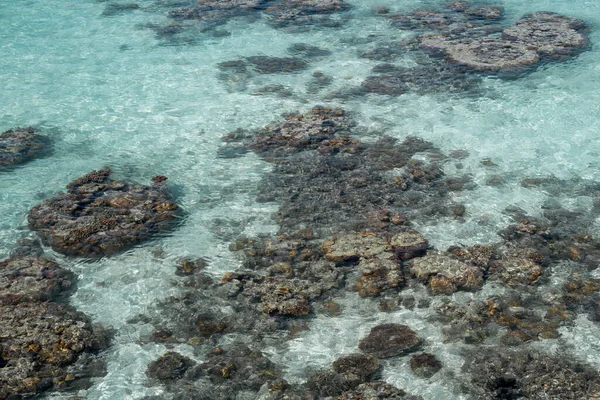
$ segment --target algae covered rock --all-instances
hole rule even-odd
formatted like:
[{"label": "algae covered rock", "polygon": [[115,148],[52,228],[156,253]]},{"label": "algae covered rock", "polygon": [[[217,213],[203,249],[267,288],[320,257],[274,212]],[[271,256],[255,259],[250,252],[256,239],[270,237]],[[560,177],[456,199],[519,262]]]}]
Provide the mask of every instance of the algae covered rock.
[{"label": "algae covered rock", "polygon": [[361,259],[358,267],[361,273],[361,275],[355,286],[358,291],[360,296],[364,297],[377,296],[383,291],[404,286],[405,280],[399,262],[393,259],[385,259],[374,258],[370,259]]},{"label": "algae covered rock", "polygon": [[310,311],[310,300],[316,297],[320,294],[320,289],[310,281],[297,279],[288,279],[280,277],[268,277],[263,280],[260,279],[245,286],[243,294],[257,299],[262,305],[263,311],[270,314],[291,315],[299,316],[308,314]]},{"label": "algae covered rock", "polygon": [[42,258],[30,256],[10,258],[0,262],[0,304],[16,304],[25,302],[40,301],[47,301],[55,299],[62,292],[71,288],[74,277],[72,273],[62,268],[54,262]]},{"label": "algae covered rock", "polygon": [[50,142],[46,137],[36,134],[36,129],[30,127],[25,128],[16,128],[3,132],[0,136],[0,167],[5,167],[23,163],[39,156],[49,149]]},{"label": "algae covered rock", "polygon": [[413,259],[410,264],[410,272],[416,278],[426,283],[432,294],[450,294],[458,290],[475,290],[481,288],[484,282],[482,270],[476,266],[470,265],[446,255],[442,253],[433,253],[425,256]]},{"label": "algae covered rock", "polygon": [[69,184],[66,193],[61,193],[32,208],[28,216],[29,227],[37,233],[44,243],[52,247],[55,251],[68,255],[96,258],[114,254],[148,239],[154,234],[171,228],[178,212],[178,207],[171,199],[164,184],[166,178],[162,176],[155,177],[151,186],[127,183],[110,179],[111,169],[102,169],[85,175]]},{"label": "algae covered rock", "polygon": [[421,41],[422,47],[426,49],[441,51],[453,62],[457,64],[463,65],[477,71],[492,72],[505,72],[518,73],[538,63],[540,60],[539,54],[524,43],[499,38],[489,37],[482,37],[470,39],[452,40],[442,35],[425,36]]},{"label": "algae covered rock", "polygon": [[405,230],[394,235],[390,241],[392,247],[398,258],[405,260],[424,254],[428,245],[427,241],[420,233],[413,230]]},{"label": "algae covered rock", "polygon": [[472,394],[478,398],[511,398],[550,399],[592,399],[600,395],[600,376],[595,368],[572,360],[565,356],[557,357],[534,351],[513,350],[505,348],[488,348],[473,350],[463,368],[471,374],[471,381],[467,385],[472,386]]},{"label": "algae covered rock", "polygon": [[404,390],[394,387],[394,386],[382,381],[374,381],[361,384],[356,388],[350,391],[348,391],[339,396],[336,400],[377,400],[381,399],[398,400],[422,400],[422,398],[408,395]]},{"label": "algae covered rock", "polygon": [[336,135],[347,133],[350,128],[355,125],[354,121],[348,117],[344,110],[337,108],[317,107],[312,108],[310,112],[303,114],[290,114],[286,116],[285,122],[272,124],[258,131],[252,138],[252,142],[249,147],[253,150],[263,154],[271,152],[284,153],[292,153],[304,150],[318,148],[323,141],[334,139]]},{"label": "algae covered rock", "polygon": [[269,18],[269,22],[277,26],[283,27],[293,25],[307,25],[322,24],[326,25],[332,21],[324,16],[345,11],[350,10],[350,5],[342,0],[281,0],[275,2],[264,11]]},{"label": "algae covered rock", "polygon": [[194,361],[176,352],[170,351],[161,356],[160,358],[150,363],[145,374],[151,378],[167,382],[176,380],[182,378],[186,371],[191,367],[195,365]]},{"label": "algae covered rock", "polygon": [[502,281],[510,286],[525,285],[531,285],[536,283],[542,274],[543,270],[542,266],[532,260],[522,257],[506,257],[505,259],[493,262],[490,267],[489,273],[491,279],[496,279]]},{"label": "algae covered rock", "polygon": [[381,254],[389,250],[389,243],[384,239],[369,233],[356,233],[344,233],[325,241],[322,247],[323,253],[328,260],[336,262],[351,261],[357,261],[361,258],[370,258]]},{"label": "algae covered rock", "polygon": [[379,358],[387,358],[405,354],[415,351],[421,344],[421,342],[414,331],[407,326],[398,324],[390,323],[374,326],[366,337],[359,341],[358,348],[364,352]]},{"label": "algae covered rock", "polygon": [[410,361],[410,365],[411,369],[415,375],[425,378],[429,378],[436,374],[442,367],[441,362],[433,354],[425,353],[421,353],[413,356]]},{"label": "algae covered rock", "polygon": [[333,364],[333,368],[337,373],[354,374],[364,379],[376,372],[379,366],[379,361],[374,356],[366,354],[351,354],[338,358]]},{"label": "algae covered rock", "polygon": [[106,335],[100,328],[91,324],[83,314],[77,312],[70,306],[51,302],[47,303],[32,302],[0,306],[0,386],[0,398],[20,398],[19,396],[31,395],[54,387],[58,387],[75,378],[66,368],[77,360],[81,354],[102,350],[106,345]]},{"label": "algae covered rock", "polygon": [[539,53],[544,56],[558,58],[572,55],[582,50],[589,44],[589,40],[586,34],[582,32],[586,25],[584,21],[554,13],[546,12],[536,12],[538,13],[529,14],[518,20],[516,24],[508,28],[503,31],[503,38],[513,41],[525,44]]}]

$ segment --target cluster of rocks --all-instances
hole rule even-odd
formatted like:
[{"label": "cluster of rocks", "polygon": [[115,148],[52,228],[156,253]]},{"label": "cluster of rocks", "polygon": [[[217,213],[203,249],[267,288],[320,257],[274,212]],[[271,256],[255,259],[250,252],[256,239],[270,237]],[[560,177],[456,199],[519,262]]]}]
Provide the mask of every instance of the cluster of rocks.
[{"label": "cluster of rocks", "polygon": [[568,17],[558,14],[546,12],[539,12],[526,15],[513,25],[503,30],[501,36],[480,36],[473,38],[468,35],[455,35],[443,33],[421,36],[421,48],[445,55],[450,62],[465,66],[477,71],[490,72],[513,76],[529,70],[543,61],[560,60],[578,53],[587,48],[589,40],[585,32],[586,24],[581,20]]},{"label": "cluster of rocks", "polygon": [[[231,344],[225,349],[220,346],[212,347],[205,356],[206,361],[199,363],[174,351],[169,351],[150,364],[146,372],[148,378],[162,383],[179,398],[236,399],[242,394],[251,398],[259,396],[272,400],[294,400],[322,398],[353,399],[369,398],[374,395],[395,399],[417,400],[422,398],[407,395],[406,392],[378,379],[382,368],[377,358],[369,353],[374,352],[380,357],[387,357],[412,352],[417,348],[420,342],[409,328],[402,325],[388,324],[375,327],[369,335],[358,344],[367,354],[350,354],[338,358],[329,369],[320,370],[312,373],[304,384],[290,384],[283,377],[282,371],[258,350],[253,350],[244,344],[238,343]],[[417,368],[427,369],[430,374],[433,368],[437,372],[441,366],[433,355],[424,355],[434,360],[410,362]]]},{"label": "cluster of rocks", "polygon": [[267,23],[277,28],[286,28],[295,27],[310,28],[315,26],[324,27],[336,27],[343,23],[342,14],[351,8],[349,4],[342,0],[232,0],[223,1],[217,0],[197,0],[195,6],[183,8],[177,8],[169,12],[167,16],[176,21],[192,21],[201,23],[206,31],[227,23],[230,19],[243,17],[251,21],[260,20],[264,17]]},{"label": "cluster of rocks", "polygon": [[0,398],[22,398],[32,396],[50,389],[88,386],[90,377],[104,374],[103,365],[95,358],[95,354],[106,347],[107,335],[100,326],[92,324],[86,316],[65,304],[58,302],[69,294],[74,282],[73,274],[49,260],[34,256],[19,256],[0,261],[0,366]]},{"label": "cluster of rocks", "polygon": [[29,228],[37,233],[44,243],[57,252],[73,256],[80,256],[96,258],[111,255],[147,239],[154,234],[171,228],[178,213],[178,206],[171,199],[165,185],[166,177],[160,176],[153,177],[153,186],[140,185],[111,180],[111,169],[95,170],[75,180],[67,185],[67,191],[44,201],[32,209],[28,216]]},{"label": "cluster of rocks", "polygon": [[[502,24],[504,13],[502,7],[490,6],[478,6],[465,2],[453,2],[440,9],[421,9],[406,13],[392,14],[386,9],[376,9],[377,13],[387,16],[393,26],[422,33],[410,39],[385,44],[359,54],[359,56],[385,62],[392,62],[399,57],[410,53],[417,62],[417,66],[409,68],[386,64],[378,65],[373,69],[374,75],[368,77],[362,84],[359,90],[352,90],[351,94],[372,93],[396,96],[409,91],[420,93],[447,93],[478,94],[481,90],[481,73],[513,78],[546,62],[563,60],[589,48],[589,40],[586,34],[587,27],[584,21],[551,12],[539,12],[525,15],[509,28]],[[431,57],[422,57],[422,51]]]},{"label": "cluster of rocks", "polygon": [[570,361],[568,357],[556,356],[549,356],[535,351],[509,350],[505,348],[486,347],[468,352],[468,360],[464,368],[470,375],[471,381],[464,384],[468,391],[478,398],[515,399],[525,398],[538,399],[591,399],[600,396],[600,376],[597,370],[583,364]]},{"label": "cluster of rocks", "polygon": [[264,10],[269,22],[277,27],[300,26],[317,26],[334,27],[339,26],[340,22],[339,20],[331,18],[331,15],[340,13],[350,10],[350,5],[343,0],[281,0],[275,2]]},{"label": "cluster of rocks", "polygon": [[[305,70],[309,68],[311,60],[317,59],[328,56],[332,53],[328,50],[324,49],[304,43],[297,43],[290,46],[286,52],[292,56],[282,57],[259,55],[225,61],[218,64],[219,73],[216,77],[223,82],[230,91],[245,91],[256,74],[262,75],[267,74],[280,74],[297,73]],[[254,95],[273,94],[283,97],[289,97],[293,95],[293,91],[285,86],[277,84],[278,85],[267,85],[256,89],[253,93]],[[313,86],[317,87],[328,82],[323,82],[323,77],[317,73],[313,74],[314,80]]]},{"label": "cluster of rocks", "polygon": [[[577,311],[586,310],[594,319],[600,312],[593,304],[599,298],[600,282],[582,277],[568,280],[560,293],[542,296],[546,278],[559,261],[571,261],[584,269],[596,265],[599,246],[591,236],[582,234],[582,216],[559,209],[547,209],[544,222],[514,212],[517,222],[501,232],[502,242],[491,245],[456,246],[443,251],[431,249],[426,239],[409,225],[411,217],[423,220],[433,215],[461,218],[466,209],[447,200],[448,192],[469,188],[468,178],[446,177],[440,167],[446,157],[428,143],[412,138],[400,144],[388,138],[369,144],[350,137],[356,124],[342,109],[316,107],[306,114],[288,114],[284,120],[254,131],[238,130],[225,137],[226,147],[251,150],[275,165],[260,193],[260,201],[278,201],[281,209],[275,216],[281,228],[276,237],[238,238],[229,248],[243,255],[243,269],[228,273],[218,282],[203,272],[205,260],[181,260],[177,273],[185,278],[178,284],[190,290],[161,304],[161,324],[150,339],[167,344],[186,343],[208,351],[210,363],[201,367],[170,353],[165,362],[175,371],[164,379],[149,370],[149,377],[165,381],[170,392],[181,393],[184,387],[210,397],[210,387],[231,388],[254,396],[268,393],[270,399],[330,398],[357,399],[383,392],[390,398],[411,398],[403,391],[378,380],[378,359],[412,354],[409,364],[415,375],[428,380],[440,370],[441,362],[430,353],[414,354],[424,343],[407,325],[385,324],[377,326],[357,344],[364,354],[343,356],[331,368],[312,373],[304,385],[288,384],[278,368],[270,364],[263,376],[246,369],[244,362],[234,362],[238,349],[225,358],[218,349],[224,335],[249,337],[256,347],[282,342],[309,328],[306,322],[315,313],[338,315],[341,307],[330,299],[345,290],[356,290],[361,296],[394,299],[403,288],[423,283],[432,295],[441,295],[435,306],[447,340],[460,340],[476,348],[486,340],[504,346],[517,346],[533,340],[559,337],[558,328],[573,321]],[[555,372],[569,375],[577,392],[581,377],[565,370],[544,372],[545,359],[541,355],[531,366],[532,375],[523,383],[501,378],[464,387],[470,393],[504,393],[514,386],[516,393],[534,393],[531,387]],[[487,281],[505,289],[505,295],[460,303],[447,296],[461,290],[478,291]],[[415,154],[427,154],[431,163],[414,160]],[[256,355],[257,365],[262,365],[264,355]],[[511,357],[508,352],[497,357]],[[546,393],[556,393],[549,386]]]},{"label": "cluster of rocks", "polygon": [[30,127],[24,128],[16,128],[8,130],[0,134],[0,167],[8,167],[26,162],[43,155],[50,150],[50,142],[48,138],[42,135],[36,134],[37,129]]},{"label": "cluster of rocks", "polygon": [[226,348],[214,347],[206,355],[205,362],[199,363],[174,351],[169,351],[156,360],[149,364],[146,374],[150,379],[166,385],[171,389],[177,398],[186,399],[200,398],[204,399],[233,400],[241,398],[255,398],[257,393],[271,393],[270,399],[283,399],[281,395],[289,385],[281,378],[281,370],[259,351],[253,350],[243,343],[234,343]]}]

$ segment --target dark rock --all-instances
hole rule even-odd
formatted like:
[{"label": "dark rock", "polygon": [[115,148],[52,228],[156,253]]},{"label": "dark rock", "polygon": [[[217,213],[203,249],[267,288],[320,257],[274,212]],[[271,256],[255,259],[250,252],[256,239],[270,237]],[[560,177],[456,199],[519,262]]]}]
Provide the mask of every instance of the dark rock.
[{"label": "dark rock", "polygon": [[91,324],[84,315],[78,313],[70,306],[50,302],[48,303],[22,303],[15,305],[0,305],[0,325],[2,329],[0,337],[0,398],[19,398],[57,387],[63,387],[69,382],[82,377],[86,371],[71,373],[67,367],[76,362],[79,356],[86,352],[96,352],[106,347],[106,334],[100,328]]},{"label": "dark rock", "polygon": [[228,327],[224,321],[218,319],[216,316],[209,313],[205,313],[201,314],[197,317],[196,323],[199,333],[204,336],[209,336],[218,333],[222,333]]},{"label": "dark rock", "polygon": [[209,355],[208,360],[199,366],[200,370],[208,377],[212,383],[220,385],[218,393],[216,393],[209,399],[234,399],[236,394],[243,390],[246,391],[258,392],[265,383],[273,385],[280,381],[279,386],[281,386],[281,372],[277,366],[273,363],[259,351],[253,350],[242,344],[234,344],[228,350]]},{"label": "dark rock", "polygon": [[307,380],[307,386],[311,392],[315,394],[319,398],[338,395],[345,391],[350,390],[358,386],[361,382],[361,378],[354,374],[344,374],[329,370],[322,370],[324,371],[319,371],[309,376]]},{"label": "dark rock", "polygon": [[410,366],[412,370],[415,375],[425,378],[429,378],[436,374],[442,367],[441,363],[433,354],[425,353],[421,353],[413,356],[410,361]]},{"label": "dark rock", "polygon": [[350,355],[339,357],[333,364],[334,371],[341,374],[352,374],[361,377],[363,380],[375,373],[379,367],[378,359],[370,355],[358,354],[350,354]]},{"label": "dark rock", "polygon": [[303,43],[296,43],[287,48],[288,53],[293,55],[297,55],[307,57],[323,57],[331,55],[332,53],[330,50],[322,49],[316,46],[311,45]]},{"label": "dark rock", "polygon": [[574,399],[589,398],[600,391],[600,376],[596,370],[586,365],[575,362],[564,356],[558,358],[531,351],[513,350],[487,347],[484,352],[480,349],[472,352],[468,361],[463,368],[471,374],[471,381],[467,384],[473,389],[471,394],[479,398],[496,398],[509,399],[526,398],[541,399],[545,398],[560,399]]},{"label": "dark rock", "polygon": [[59,194],[32,208],[28,216],[29,227],[37,233],[45,244],[49,245],[56,251],[67,255],[97,258],[114,254],[151,237],[151,235],[171,228],[178,211],[177,205],[171,199],[163,183],[147,186],[110,180],[110,169],[102,169],[88,174],[72,182],[67,186],[68,192]]},{"label": "dark rock", "polygon": [[199,258],[195,260],[192,260],[188,258],[183,258],[179,260],[176,266],[176,270],[175,275],[180,276],[186,276],[193,275],[202,270],[207,266],[208,262],[203,258]]},{"label": "dark rock", "polygon": [[5,305],[16,304],[26,302],[49,301],[54,300],[62,293],[70,289],[74,281],[74,277],[72,273],[62,268],[57,264],[51,261],[37,257],[28,256],[22,257],[10,258],[0,262],[0,304]]},{"label": "dark rock", "polygon": [[359,341],[359,349],[378,358],[388,358],[409,353],[417,350],[421,343],[415,332],[405,325],[395,324],[389,323],[376,326],[372,328],[368,336]]},{"label": "dark rock", "polygon": [[281,85],[268,85],[258,88],[251,93],[254,95],[273,95],[284,98],[293,96],[293,92],[285,86]]},{"label": "dark rock", "polygon": [[133,3],[110,3],[105,6],[104,12],[103,10],[102,15],[105,16],[112,16],[131,11],[140,9],[140,5]]},{"label": "dark rock", "polygon": [[379,75],[368,77],[362,84],[362,88],[368,92],[391,95],[400,95],[408,91],[408,87],[405,81],[404,77],[396,75]]},{"label": "dark rock", "polygon": [[146,375],[151,378],[164,382],[170,382],[182,378],[188,369],[194,366],[196,363],[192,360],[176,352],[167,352],[158,359],[150,363],[146,371]]},{"label": "dark rock", "polygon": [[428,242],[420,233],[410,229],[406,229],[398,233],[391,238],[390,244],[397,257],[402,260],[407,260],[424,254],[428,246]]},{"label": "dark rock", "polygon": [[334,135],[346,132],[349,128],[355,124],[341,109],[321,107],[314,107],[310,113],[304,115],[298,114],[293,114],[286,116],[286,122],[270,126],[258,132],[252,139],[251,148],[258,152],[278,150],[285,152],[292,152],[307,149],[316,149],[323,141],[333,139]]},{"label": "dark rock", "polygon": [[28,256],[39,257],[43,255],[44,253],[40,240],[36,238],[32,239],[26,238],[25,237],[17,240],[17,247],[11,250],[10,255],[11,258],[22,257]]},{"label": "dark rock", "polygon": [[400,399],[405,400],[417,400],[421,397],[408,396],[404,390],[395,387],[383,381],[374,381],[372,382],[364,383],[360,385],[355,389],[344,393],[337,398],[337,400],[366,400],[385,399],[396,400]]},{"label": "dark rock", "polygon": [[342,0],[280,0],[275,2],[266,9],[265,13],[269,18],[269,22],[278,27],[283,27],[296,25],[319,26],[331,24],[331,19],[323,17],[328,15],[346,11],[350,9],[350,5]]},{"label": "dark rock", "polygon": [[50,142],[46,137],[36,134],[37,129],[30,127],[25,128],[16,128],[3,132],[0,136],[0,167],[7,167],[26,162],[42,155],[49,150]]},{"label": "dark rock", "polygon": [[462,20],[461,15],[442,11],[426,9],[417,10],[407,13],[395,14],[390,17],[393,26],[403,29],[411,30],[420,29],[438,29],[449,26]]},{"label": "dark rock", "polygon": [[311,93],[315,93],[328,86],[333,82],[333,77],[326,75],[319,71],[315,71],[312,75],[313,78],[308,82],[307,87],[307,92]]},{"label": "dark rock", "polygon": [[254,66],[254,70],[258,73],[263,74],[267,74],[288,73],[297,72],[308,68],[308,63],[299,58],[293,57],[280,57],[258,56],[245,57],[247,61]]},{"label": "dark rock", "polygon": [[478,90],[480,79],[459,66],[445,65],[423,65],[411,68],[402,68],[398,67],[390,68],[386,72],[381,66],[373,71],[376,72],[383,72],[383,75],[370,76],[363,82],[361,86],[365,91],[375,93],[393,95],[399,95],[409,91],[414,91],[420,93],[466,93]]},{"label": "dark rock", "polygon": [[282,315],[307,315],[310,311],[310,304],[309,299],[321,293],[314,293],[314,289],[320,290],[312,286],[311,282],[296,279],[294,280],[276,277],[270,277],[261,282],[253,283],[245,287],[243,294],[259,299],[263,307],[263,311],[267,313],[274,313]]}]

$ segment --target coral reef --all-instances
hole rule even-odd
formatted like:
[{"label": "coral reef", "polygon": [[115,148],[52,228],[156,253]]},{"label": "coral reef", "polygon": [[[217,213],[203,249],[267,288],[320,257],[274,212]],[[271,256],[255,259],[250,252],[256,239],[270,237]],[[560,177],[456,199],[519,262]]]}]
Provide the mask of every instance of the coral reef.
[{"label": "coral reef", "polygon": [[178,212],[178,206],[171,201],[163,179],[155,179],[153,186],[147,186],[127,183],[110,179],[111,172],[108,168],[88,173],[67,185],[68,191],[46,200],[31,209],[28,216],[29,227],[36,232],[45,244],[51,246],[53,250],[67,255],[97,258],[114,254],[149,238],[154,234],[171,228]]}]

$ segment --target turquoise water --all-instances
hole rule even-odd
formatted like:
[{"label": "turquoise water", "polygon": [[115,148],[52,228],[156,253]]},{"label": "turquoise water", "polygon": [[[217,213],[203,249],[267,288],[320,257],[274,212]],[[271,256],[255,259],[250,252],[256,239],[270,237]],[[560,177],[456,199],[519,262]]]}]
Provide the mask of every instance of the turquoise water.
[{"label": "turquoise water", "polygon": [[[80,274],[79,289],[72,299],[72,304],[117,332],[113,346],[107,351],[108,375],[79,395],[92,399],[135,399],[162,392],[159,387],[146,387],[145,366],[165,351],[161,344],[139,344],[138,339],[149,332],[150,327],[126,324],[127,319],[152,310],[158,300],[178,291],[171,284],[176,260],[183,255],[210,259],[209,271],[218,276],[241,263],[228,249],[229,242],[240,234],[274,233],[278,226],[269,216],[278,209],[276,204],[255,202],[257,185],[272,166],[250,153],[234,160],[217,157],[221,136],[239,127],[256,128],[278,119],[283,112],[308,109],[314,104],[336,104],[354,113],[367,140],[385,134],[401,138],[411,134],[429,140],[446,153],[460,149],[468,151],[468,158],[446,164],[447,172],[471,173],[478,187],[455,196],[469,210],[464,223],[449,219],[415,226],[437,247],[497,241],[496,232],[510,222],[502,210],[513,204],[536,216],[545,202],[556,199],[568,209],[590,211],[593,195],[561,193],[559,197],[538,189],[524,188],[519,184],[524,177],[553,175],[562,179],[600,179],[600,121],[600,49],[600,3],[595,1],[503,0],[509,23],[528,12],[543,10],[558,12],[586,20],[591,26],[592,49],[567,62],[547,65],[521,79],[508,81],[485,77],[485,95],[473,97],[407,94],[393,98],[375,95],[337,100],[327,96],[338,90],[359,85],[377,62],[357,57],[357,52],[408,35],[391,28],[384,18],[371,15],[372,6],[389,5],[394,10],[408,10],[440,1],[352,1],[351,19],[340,29],[314,29],[304,32],[277,31],[263,21],[232,20],[221,28],[230,35],[199,34],[192,43],[170,43],[157,37],[147,24],[166,24],[165,10],[153,2],[140,2],[140,9],[103,17],[107,3],[94,1],[0,1],[0,132],[16,126],[35,126],[54,140],[54,154],[0,174],[0,260],[7,256],[19,237],[30,235],[25,222],[29,208],[63,189],[69,181],[93,169],[110,166],[118,177],[145,183],[155,174],[167,175],[186,216],[182,226],[168,235],[112,258],[89,263],[54,255],[64,265]],[[325,367],[342,354],[355,350],[356,341],[378,321],[409,321],[412,328],[433,343],[432,348],[449,369],[459,369],[462,361],[451,346],[441,344],[441,331],[416,311],[372,316],[373,302],[349,295],[342,299],[353,311],[339,317],[314,321],[312,330],[281,349],[268,349],[271,359],[287,364],[290,381],[306,379],[306,367]],[[310,68],[297,74],[256,75],[244,80],[219,80],[218,62],[259,54],[282,57],[293,43],[306,43],[333,51],[333,56],[310,59]],[[565,329],[560,340],[545,340],[540,346],[572,345],[583,360],[600,366],[600,348],[592,344],[600,339],[598,326],[581,317],[574,328]],[[440,375],[428,387],[412,377],[403,366],[386,369],[385,379],[427,399],[439,399],[451,385]],[[332,85],[314,94],[306,86],[315,70],[332,77]],[[288,98],[255,94],[256,88],[281,83],[293,92]],[[484,184],[492,174],[503,177],[505,184],[493,187]],[[484,158],[491,158],[498,166],[490,169],[480,165]],[[324,340],[332,331],[337,333],[335,344]],[[180,352],[198,359],[185,345]],[[411,59],[396,60],[397,65],[411,65]]]}]

